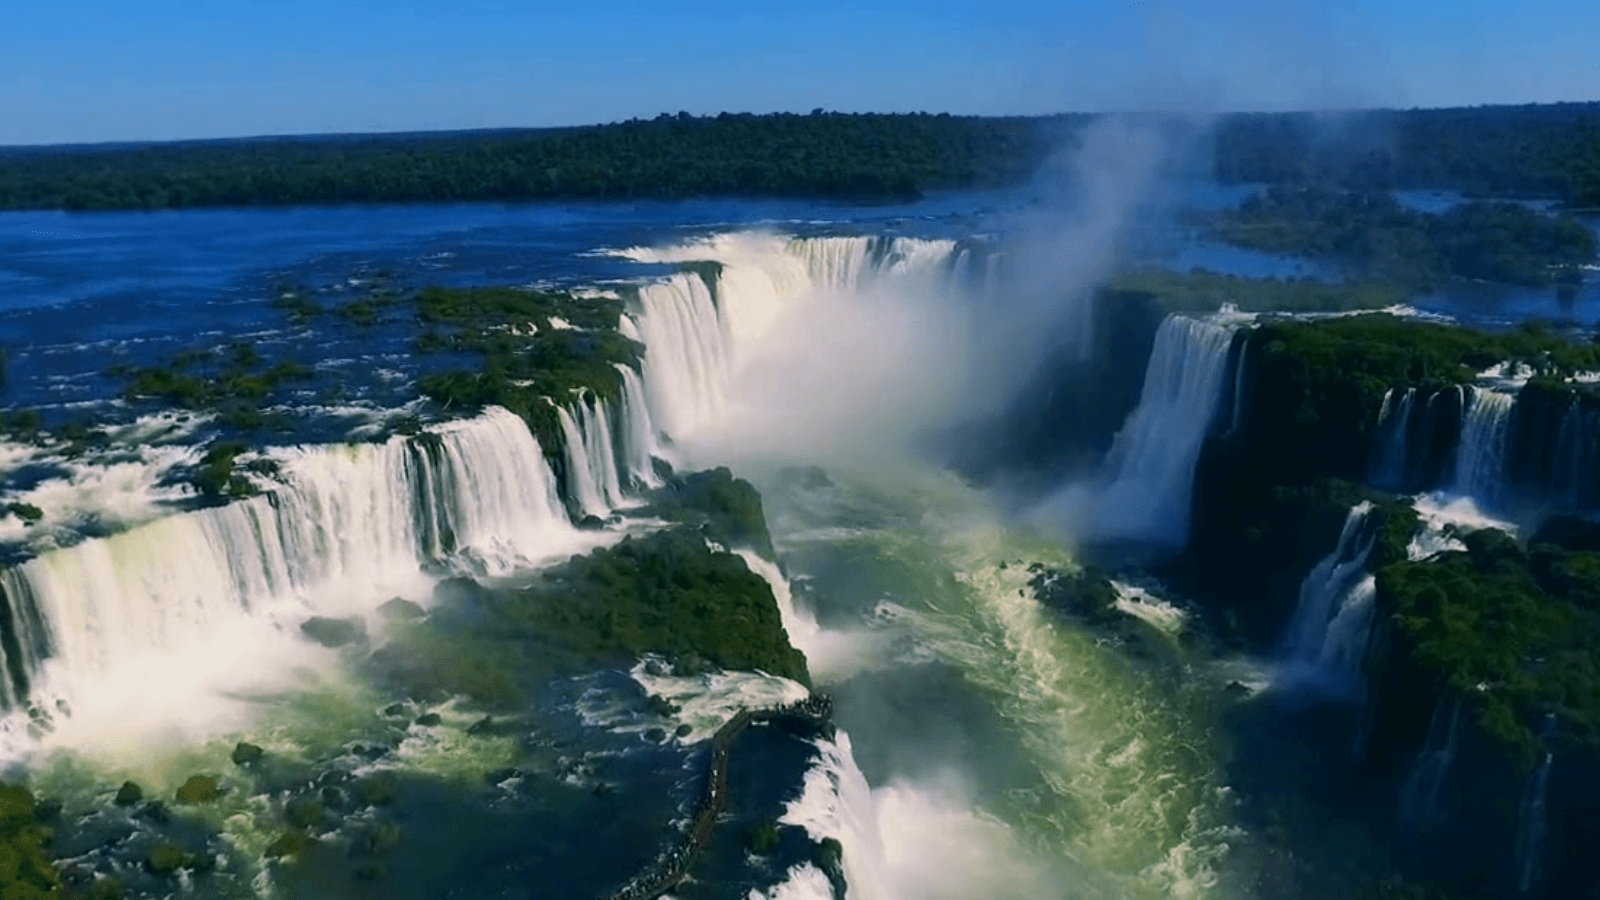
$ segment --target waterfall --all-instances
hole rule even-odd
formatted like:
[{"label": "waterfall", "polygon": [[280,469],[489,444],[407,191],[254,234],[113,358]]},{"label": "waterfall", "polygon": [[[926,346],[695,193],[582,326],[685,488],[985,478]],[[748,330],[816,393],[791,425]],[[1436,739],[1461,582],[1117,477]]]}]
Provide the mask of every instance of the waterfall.
[{"label": "waterfall", "polygon": [[602,494],[600,486],[585,446],[584,434],[574,417],[565,407],[557,405],[556,410],[563,438],[568,491],[580,510],[586,515],[603,517],[611,511]]},{"label": "waterfall", "polygon": [[730,378],[751,346],[770,331],[786,308],[817,294],[851,295],[868,289],[929,290],[951,284],[951,262],[958,249],[953,241],[865,237],[827,237],[796,239],[735,232],[677,247],[628,249],[621,254],[636,261],[654,263],[712,261],[722,265],[713,285],[694,272],[680,272],[639,288],[638,308],[624,317],[623,333],[647,345],[642,378],[653,424],[672,439],[682,440],[701,426],[718,419],[726,407]]},{"label": "waterfall", "polygon": [[[615,364],[623,379],[621,402],[623,430],[622,454],[629,478],[634,485],[646,488],[658,487],[662,483],[655,471],[653,459],[661,454],[643,383],[638,373],[627,365]],[[623,321],[631,324],[631,320],[625,317]]]},{"label": "waterfall", "polygon": [[609,407],[604,401],[591,395],[575,402],[576,415],[565,407],[557,406],[557,414],[563,436],[568,488],[584,514],[603,517],[624,505],[625,501],[616,460],[617,446],[612,435]]},{"label": "waterfall", "polygon": [[1375,433],[1376,451],[1371,480],[1374,485],[1388,489],[1403,490],[1407,479],[1409,434],[1416,389],[1407,387],[1396,403],[1394,399],[1395,390],[1391,388],[1385,393]]},{"label": "waterfall", "polygon": [[1240,346],[1233,381],[1231,400],[1231,421],[1227,434],[1231,436],[1238,434],[1243,425],[1245,404],[1244,399],[1248,347],[1249,341],[1243,341]]},{"label": "waterfall", "polygon": [[1363,501],[1350,509],[1335,548],[1314,566],[1301,585],[1298,605],[1291,622],[1285,646],[1292,677],[1309,680],[1326,689],[1343,692],[1359,684],[1361,662],[1369,637],[1375,602],[1375,581],[1367,571],[1367,562],[1376,537],[1368,522],[1373,506]]},{"label": "waterfall", "polygon": [[224,506],[170,516],[116,535],[49,552],[0,574],[12,626],[4,663],[21,679],[3,698],[14,708],[41,691],[70,700],[82,681],[121,672],[137,679],[140,663],[177,647],[200,645],[221,629],[246,618],[364,613],[370,604],[419,583],[426,567],[437,564],[494,577],[574,549],[578,539],[563,511],[541,449],[520,417],[493,407],[477,418],[450,423],[415,438],[396,437],[383,444],[289,448],[279,453],[284,483],[262,495]]},{"label": "waterfall", "polygon": [[1514,856],[1518,895],[1526,895],[1532,892],[1537,883],[1548,830],[1546,811],[1549,780],[1554,758],[1553,753],[1546,752],[1540,765],[1531,776],[1520,803]]},{"label": "waterfall", "polygon": [[1574,397],[1562,419],[1553,450],[1550,492],[1554,500],[1571,508],[1580,508],[1588,505],[1596,495],[1595,446],[1600,440],[1600,413],[1585,410],[1578,398]]},{"label": "waterfall", "polygon": [[1049,505],[1067,504],[1077,526],[1101,537],[1134,538],[1180,546],[1187,538],[1194,469],[1224,392],[1233,329],[1176,314],[1167,316],[1159,328],[1147,368],[1140,401],[1114,439],[1105,463],[1110,483],[1086,494],[1081,486],[1070,486]]},{"label": "waterfall", "polygon": [[1453,491],[1491,505],[1499,499],[1504,479],[1504,461],[1509,423],[1514,400],[1512,395],[1481,388],[1469,388],[1466,409],[1462,417],[1461,435],[1457,453]]},{"label": "waterfall", "polygon": [[1428,825],[1437,814],[1441,792],[1454,760],[1462,731],[1461,713],[1463,704],[1460,698],[1441,697],[1435,706],[1424,745],[1418,752],[1402,793],[1400,812],[1400,822],[1413,825]]},{"label": "waterfall", "polygon": [[639,288],[640,311],[635,320],[636,331],[647,348],[642,372],[653,420],[668,434],[681,437],[700,424],[714,419],[724,406],[729,374],[729,344],[709,288],[696,273],[677,273],[660,282]]}]

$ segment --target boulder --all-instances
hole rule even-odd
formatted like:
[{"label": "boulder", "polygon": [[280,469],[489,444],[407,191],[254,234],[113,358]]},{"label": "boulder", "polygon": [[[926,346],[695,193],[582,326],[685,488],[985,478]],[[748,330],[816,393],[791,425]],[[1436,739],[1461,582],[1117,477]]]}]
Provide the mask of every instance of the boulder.
[{"label": "boulder", "polygon": [[145,863],[146,869],[152,873],[160,875],[172,874],[185,865],[187,855],[179,845],[168,842],[162,842],[152,846],[146,854]]},{"label": "boulder", "polygon": [[389,622],[404,622],[415,621],[425,617],[426,613],[423,607],[416,603],[402,598],[396,597],[378,607],[377,612],[382,619]]},{"label": "boulder", "polygon": [[285,819],[292,828],[299,829],[304,829],[319,825],[323,822],[326,814],[326,806],[321,800],[311,797],[296,797],[290,799],[285,806]]},{"label": "boulder", "polygon": [[434,727],[439,726],[442,722],[442,718],[440,714],[431,712],[421,715],[415,719],[415,724],[424,727]]},{"label": "boulder", "polygon": [[178,788],[175,795],[176,800],[181,803],[203,803],[213,801],[219,794],[217,778],[210,776],[194,775],[187,780],[184,785]]},{"label": "boulder", "polygon": [[139,785],[131,781],[125,781],[119,789],[114,800],[115,804],[119,806],[131,806],[143,801],[143,792]]},{"label": "boulder", "polygon": [[331,618],[318,616],[310,618],[301,624],[301,631],[308,638],[325,647],[336,648],[366,639],[365,623],[360,618]]},{"label": "boulder", "polygon": [[243,741],[237,743],[231,755],[231,759],[234,764],[242,766],[256,762],[262,758],[264,751],[262,747]]}]

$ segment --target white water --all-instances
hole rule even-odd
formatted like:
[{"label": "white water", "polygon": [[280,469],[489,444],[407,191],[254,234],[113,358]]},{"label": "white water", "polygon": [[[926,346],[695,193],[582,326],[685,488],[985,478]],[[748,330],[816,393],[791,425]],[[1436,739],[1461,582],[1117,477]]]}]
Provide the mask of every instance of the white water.
[{"label": "white water", "polygon": [[[741,427],[743,436],[768,435],[779,445],[852,419],[851,409],[865,407],[857,418],[878,424],[917,402],[948,401],[921,373],[939,370],[938,360],[953,361],[957,340],[944,314],[932,314],[929,299],[948,289],[954,242],[852,237],[789,239],[775,235],[732,233],[681,246],[623,251],[628,258],[646,262],[712,261],[721,265],[713,290],[698,273],[683,272],[641,287],[632,328],[645,342],[644,385],[654,423],[679,444],[702,437],[708,426]],[[816,422],[818,408],[829,410],[829,422]]]},{"label": "white water", "polygon": [[1174,637],[1182,633],[1188,622],[1189,613],[1153,595],[1146,589],[1114,581],[1111,583],[1119,596],[1113,606],[1122,612],[1140,619],[1159,632]]},{"label": "white water", "polygon": [[[634,485],[645,488],[660,487],[661,480],[656,473],[653,461],[661,452],[643,382],[638,373],[630,367],[618,363],[617,367],[623,379],[621,406],[623,429],[621,449],[628,477]],[[632,322],[625,316],[623,322]]]},{"label": "white water", "polygon": [[1073,483],[1043,505],[1041,515],[1062,524],[1076,537],[1131,538],[1179,547],[1187,539],[1194,471],[1204,441],[1222,401],[1233,329],[1176,314],[1168,316],[1159,328],[1147,369],[1139,404],[1116,435],[1106,459],[1107,482],[1100,484]]},{"label": "white water", "polygon": [[625,499],[616,462],[616,444],[612,438],[609,409],[602,399],[592,397],[575,401],[576,417],[568,408],[558,405],[556,409],[563,435],[568,487],[584,514],[603,517],[624,505]]},{"label": "white water", "polygon": [[[254,681],[277,683],[297,666],[316,666],[327,652],[306,649],[296,630],[305,617],[362,615],[396,594],[426,599],[428,563],[494,577],[582,549],[595,541],[572,528],[561,507],[543,453],[521,419],[495,407],[477,418],[442,425],[426,439],[396,438],[384,444],[289,448],[279,452],[285,482],[262,496],[220,507],[166,517],[122,533],[48,553],[0,574],[7,600],[20,623],[25,668],[33,674],[29,700],[47,709],[72,710],[45,743],[99,742],[120,745],[188,737],[236,724],[238,694]],[[25,748],[26,718],[18,712],[8,724],[12,753]]]},{"label": "white water", "polygon": [[1295,684],[1308,683],[1338,693],[1347,692],[1359,685],[1361,660],[1369,638],[1375,599],[1375,582],[1366,565],[1376,536],[1365,526],[1373,505],[1363,502],[1350,509],[1335,548],[1315,565],[1302,583],[1298,603],[1285,643],[1289,679]]},{"label": "white water", "polygon": [[1469,388],[1466,406],[1463,416],[1453,486],[1453,492],[1477,499],[1481,504],[1493,506],[1500,498],[1504,482],[1504,458],[1514,397],[1510,394],[1483,388]]}]

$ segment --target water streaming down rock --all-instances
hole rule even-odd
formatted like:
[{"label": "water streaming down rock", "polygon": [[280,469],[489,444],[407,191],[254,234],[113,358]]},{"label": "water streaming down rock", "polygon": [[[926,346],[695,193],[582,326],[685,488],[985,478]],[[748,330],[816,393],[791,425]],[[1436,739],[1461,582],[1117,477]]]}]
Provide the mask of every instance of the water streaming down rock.
[{"label": "water streaming down rock", "polygon": [[[629,366],[616,364],[623,380],[623,389],[621,397],[622,425],[621,452],[628,478],[634,488],[652,488],[660,486],[661,480],[655,470],[654,461],[661,453],[659,443],[642,380],[637,372]],[[623,321],[631,323],[631,318]]]},{"label": "water streaming down rock", "polygon": [[638,307],[622,330],[647,345],[642,377],[653,421],[664,434],[680,441],[701,426],[716,420],[726,408],[730,379],[751,345],[769,331],[782,311],[805,298],[823,293],[850,295],[885,284],[911,291],[930,290],[951,281],[955,242],[904,238],[838,237],[791,239],[768,235],[726,234],[701,242],[665,248],[634,248],[623,252],[627,258],[650,263],[716,262],[720,266],[709,285],[699,271],[683,271],[639,288]]},{"label": "water streaming down rock", "polygon": [[1499,501],[1504,483],[1504,462],[1509,424],[1514,403],[1513,395],[1488,389],[1474,387],[1469,389],[1457,452],[1453,492],[1477,499],[1481,505],[1493,506]]},{"label": "water streaming down rock", "polygon": [[1302,583],[1299,600],[1285,643],[1290,679],[1297,684],[1309,683],[1322,689],[1341,694],[1349,693],[1359,686],[1361,662],[1370,634],[1376,592],[1374,579],[1366,567],[1376,537],[1371,520],[1372,505],[1363,501],[1350,509],[1335,548],[1315,565]]},{"label": "water streaming down rock", "polygon": [[1396,400],[1395,389],[1386,390],[1380,410],[1375,435],[1375,451],[1370,480],[1377,486],[1389,489],[1402,489],[1406,479],[1411,412],[1416,396],[1416,388],[1406,388]]},{"label": "water streaming down rock", "polygon": [[1071,485],[1046,506],[1065,514],[1075,532],[1106,538],[1130,538],[1177,546],[1187,539],[1194,471],[1201,447],[1216,417],[1227,379],[1233,328],[1175,314],[1162,321],[1148,364],[1140,401],[1114,439],[1105,466],[1110,480],[1102,487]]},{"label": "water streaming down rock", "polygon": [[12,708],[44,694],[70,702],[81,680],[98,678],[171,648],[199,643],[231,621],[261,616],[357,613],[423,577],[424,568],[435,564],[493,577],[574,549],[578,539],[564,512],[540,447],[520,418],[493,407],[477,418],[450,423],[415,438],[395,438],[383,444],[291,448],[280,453],[284,483],[255,498],[157,520],[119,534],[50,552],[0,574],[12,625],[4,660],[11,673],[5,699]]},{"label": "water streaming down rock", "polygon": [[1600,442],[1600,413],[1586,408],[1585,404],[1575,398],[1570,404],[1562,420],[1555,442],[1549,489],[1550,498],[1569,508],[1582,508],[1593,502],[1597,489],[1596,449]]},{"label": "water streaming down rock", "polygon": [[1541,763],[1530,777],[1519,806],[1517,834],[1514,850],[1514,858],[1517,892],[1521,895],[1529,895],[1538,884],[1548,830],[1547,803],[1550,776],[1554,761],[1554,753],[1546,752]]},{"label": "water streaming down rock", "polygon": [[568,488],[579,507],[585,515],[604,517],[624,504],[625,500],[616,461],[616,444],[612,438],[610,414],[606,403],[597,397],[590,396],[575,402],[576,416],[566,407],[557,406],[557,413],[563,435]]},{"label": "water streaming down rock", "polygon": [[1401,796],[1399,815],[1401,823],[1413,827],[1426,827],[1432,824],[1439,811],[1440,797],[1456,756],[1462,732],[1462,700],[1458,697],[1442,696],[1437,703],[1431,717],[1427,736],[1413,763]]}]

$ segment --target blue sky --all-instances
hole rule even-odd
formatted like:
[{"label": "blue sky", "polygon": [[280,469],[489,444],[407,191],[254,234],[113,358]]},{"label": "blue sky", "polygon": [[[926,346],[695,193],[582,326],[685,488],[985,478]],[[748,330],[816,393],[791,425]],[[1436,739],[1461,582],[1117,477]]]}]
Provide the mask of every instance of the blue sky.
[{"label": "blue sky", "polygon": [[0,144],[183,138],[257,134],[579,124],[651,116],[663,111],[941,111],[990,114],[1149,108],[1199,110],[1420,106],[1600,99],[1600,3],[1584,0],[1349,0],[1317,4],[1261,0],[1024,3],[912,0],[751,3],[681,0],[646,3],[525,0],[12,0],[0,31]]}]

